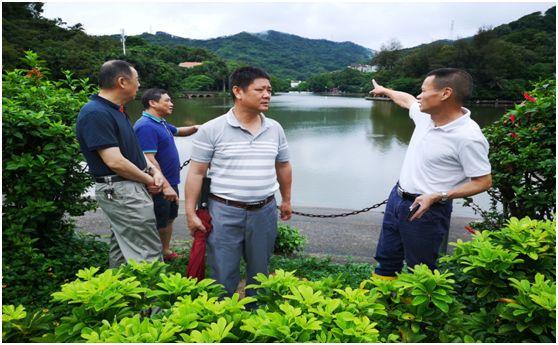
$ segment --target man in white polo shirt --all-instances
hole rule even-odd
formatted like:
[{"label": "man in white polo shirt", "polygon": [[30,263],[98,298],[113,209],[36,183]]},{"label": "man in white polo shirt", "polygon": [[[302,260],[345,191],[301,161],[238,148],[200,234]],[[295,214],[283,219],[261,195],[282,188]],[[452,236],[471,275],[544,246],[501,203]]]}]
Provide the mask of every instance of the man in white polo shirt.
[{"label": "man in white polo shirt", "polygon": [[[207,240],[208,263],[211,269],[212,278],[224,285],[229,297],[236,291],[240,278],[240,258],[244,257],[247,267],[247,285],[256,283],[253,277],[259,273],[268,274],[268,263],[273,251],[277,230],[277,213],[274,193],[279,189],[282,199],[280,207],[281,219],[288,220],[291,216],[291,191],[292,171],[285,134],[279,123],[266,117],[262,112],[268,110],[271,96],[270,77],[263,70],[252,67],[242,67],[233,72],[230,78],[231,93],[234,99],[234,106],[225,114],[206,123],[200,127],[194,140],[190,166],[185,186],[186,208],[189,229],[192,235],[197,231],[207,231],[195,213],[195,207],[201,188],[203,178],[211,165],[208,175],[211,179],[209,209],[213,227]],[[253,295],[255,291],[247,290],[247,295]]]},{"label": "man in white polo shirt", "polygon": [[375,258],[378,264],[374,274],[390,279],[403,269],[403,260],[411,268],[418,264],[424,263],[434,270],[442,240],[449,230],[452,207],[451,199],[472,196],[485,191],[492,186],[491,168],[488,158],[489,146],[477,123],[470,118],[470,111],[463,107],[464,102],[471,94],[473,85],[471,76],[465,71],[453,68],[441,68],[429,72],[422,85],[422,91],[416,98],[409,94],[389,89],[379,85],[373,80],[372,94],[389,96],[396,104],[409,110],[410,117],[416,125],[403,164],[398,182],[389,196]]}]

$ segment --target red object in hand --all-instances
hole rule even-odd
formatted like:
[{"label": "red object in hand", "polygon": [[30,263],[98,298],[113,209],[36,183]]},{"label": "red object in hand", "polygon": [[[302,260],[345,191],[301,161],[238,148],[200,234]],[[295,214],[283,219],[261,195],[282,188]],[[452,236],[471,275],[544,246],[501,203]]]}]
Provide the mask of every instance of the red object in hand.
[{"label": "red object in hand", "polygon": [[194,241],[191,248],[189,260],[186,273],[188,277],[192,277],[201,280],[205,278],[205,262],[206,240],[212,228],[210,215],[208,209],[203,208],[196,210],[196,214],[200,219],[206,230],[205,232],[199,230],[194,233]]}]

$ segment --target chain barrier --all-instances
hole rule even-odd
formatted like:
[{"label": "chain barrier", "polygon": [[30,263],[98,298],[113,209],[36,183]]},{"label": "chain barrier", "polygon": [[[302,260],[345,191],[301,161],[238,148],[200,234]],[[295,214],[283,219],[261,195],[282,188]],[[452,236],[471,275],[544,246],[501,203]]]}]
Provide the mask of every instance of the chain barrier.
[{"label": "chain barrier", "polygon": [[181,170],[190,163],[191,159],[186,160],[181,166],[180,169]]},{"label": "chain barrier", "polygon": [[[305,217],[318,218],[331,218],[346,217],[366,212],[379,207],[387,203],[387,198],[386,200],[363,209],[355,211],[337,214],[313,214],[295,211],[292,211],[292,215],[293,214]],[[181,165],[180,170],[181,170],[190,163],[191,159],[188,159]],[[82,170],[83,173],[87,169],[88,165],[86,164]],[[279,209],[279,206],[276,207]]]},{"label": "chain barrier", "polygon": [[319,218],[332,218],[345,217],[355,215],[361,213],[367,212],[371,210],[379,207],[387,203],[387,198],[386,200],[363,209],[355,211],[337,214],[313,214],[300,212],[296,211],[292,211],[292,215],[293,214],[306,217]]},{"label": "chain barrier", "polygon": [[[186,160],[181,166],[180,169],[181,170],[190,163],[191,159]],[[88,168],[88,164],[85,164],[85,165],[81,171],[83,173]]]}]

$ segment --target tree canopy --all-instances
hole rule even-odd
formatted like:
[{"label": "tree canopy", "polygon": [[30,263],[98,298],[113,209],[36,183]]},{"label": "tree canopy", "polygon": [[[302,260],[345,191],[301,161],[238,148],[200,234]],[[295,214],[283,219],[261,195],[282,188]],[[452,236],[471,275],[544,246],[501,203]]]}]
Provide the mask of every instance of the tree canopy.
[{"label": "tree canopy", "polygon": [[442,67],[453,67],[465,69],[472,75],[475,82],[473,99],[506,99],[515,100],[521,98],[522,91],[530,88],[532,83],[549,77],[554,74],[556,63],[555,59],[556,39],[555,17],[556,7],[552,7],[544,13],[535,12],[510,23],[493,28],[487,27],[480,28],[475,36],[454,41],[439,41],[408,49],[401,49],[397,42],[389,42],[375,55],[371,62],[379,67],[375,78],[389,86],[414,94],[419,91],[421,81],[429,71]]},{"label": "tree canopy", "polygon": [[[2,23],[3,33],[3,70],[11,70],[24,66],[21,58],[28,49],[38,54],[46,63],[46,67],[50,69],[53,78],[64,78],[64,70],[72,71],[76,78],[88,78],[95,83],[98,71],[103,62],[112,59],[123,59],[133,64],[138,71],[143,89],[153,87],[165,88],[173,92],[178,92],[194,86],[194,90],[223,90],[227,88],[227,79],[232,69],[242,66],[242,64],[228,62],[206,49],[181,45],[170,46],[151,43],[139,36],[126,37],[126,56],[123,52],[119,36],[90,36],[83,32],[83,27],[80,23],[70,27],[60,19],[51,20],[42,17],[42,3],[3,3]],[[184,61],[203,62],[201,66],[187,69],[177,66]],[[191,82],[197,80],[196,84]]]}]

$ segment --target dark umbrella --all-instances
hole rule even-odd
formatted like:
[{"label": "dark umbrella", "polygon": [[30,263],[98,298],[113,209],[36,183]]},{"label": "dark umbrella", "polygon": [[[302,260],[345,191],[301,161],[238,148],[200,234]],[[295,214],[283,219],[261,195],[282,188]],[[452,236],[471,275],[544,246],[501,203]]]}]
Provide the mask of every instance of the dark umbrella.
[{"label": "dark umbrella", "polygon": [[194,277],[200,280],[205,279],[205,263],[206,241],[208,235],[212,228],[210,215],[207,208],[209,193],[209,188],[211,180],[210,178],[204,177],[202,185],[200,200],[198,204],[198,209],[196,210],[196,214],[200,219],[206,230],[206,232],[198,230],[194,233],[194,241],[191,248],[189,260],[186,273],[188,277]]}]

